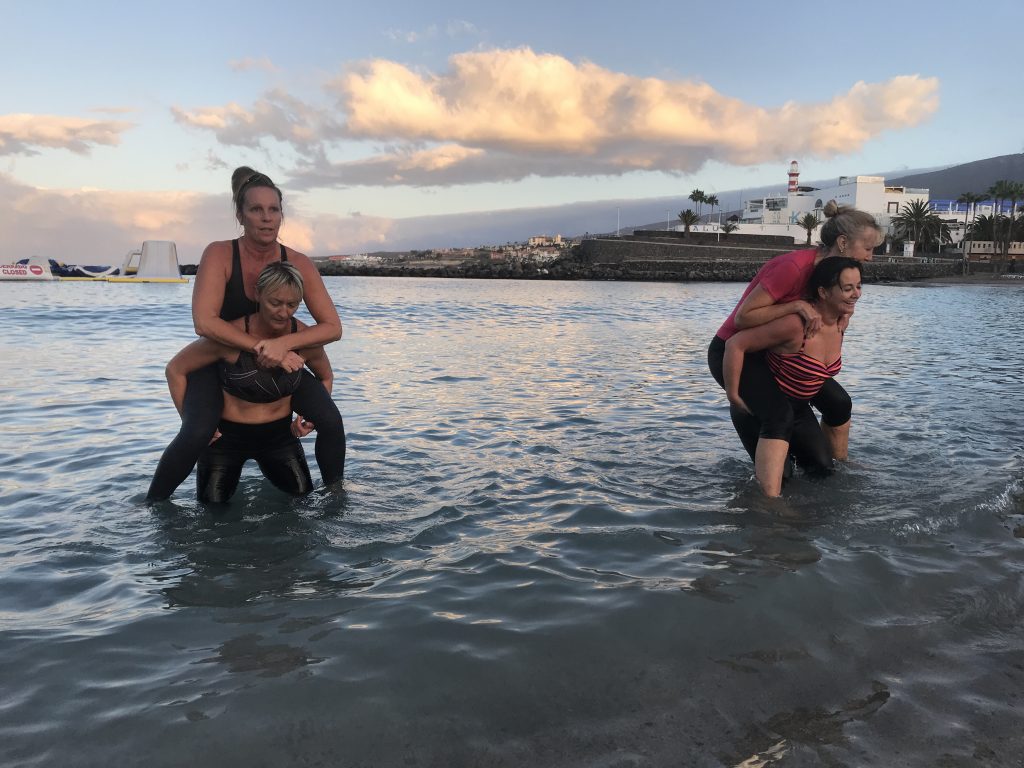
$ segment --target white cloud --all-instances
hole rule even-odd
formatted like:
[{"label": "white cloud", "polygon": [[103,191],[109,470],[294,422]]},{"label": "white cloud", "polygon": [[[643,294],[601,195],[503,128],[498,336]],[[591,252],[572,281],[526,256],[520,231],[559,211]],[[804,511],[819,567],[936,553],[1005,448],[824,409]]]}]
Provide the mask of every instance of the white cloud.
[{"label": "white cloud", "polygon": [[176,121],[190,127],[212,131],[222,144],[253,148],[260,147],[265,139],[271,138],[291,145],[303,153],[317,152],[324,141],[338,135],[340,129],[329,111],[309,105],[279,89],[269,92],[249,110],[233,102],[221,107],[205,107],[189,110],[173,107],[171,111]]},{"label": "white cloud", "polygon": [[274,73],[278,71],[277,67],[268,56],[261,57],[246,57],[239,59],[231,60],[228,64],[233,71],[241,72],[250,71],[261,71],[269,73]]},{"label": "white cloud", "polygon": [[786,104],[776,110],[749,104],[720,94],[705,83],[641,78],[610,71],[588,62],[576,64],[562,57],[523,49],[465,53],[452,57],[448,73],[423,75],[393,61],[373,60],[337,80],[333,85],[347,112],[346,128],[351,135],[369,139],[414,142],[447,142],[524,157],[527,165],[560,168],[566,156],[577,159],[581,172],[621,173],[641,168],[690,173],[710,159],[746,164],[782,159],[790,155],[824,157],[855,152],[882,131],[915,125],[937,109],[937,80],[906,75],[878,84],[858,83],[826,104]]},{"label": "white cloud", "polygon": [[64,149],[79,154],[87,154],[97,145],[113,146],[119,144],[122,133],[135,125],[129,122],[109,120],[97,120],[64,116],[25,114],[0,115],[0,155],[35,155],[42,149]]},{"label": "white cloud", "polygon": [[453,38],[461,36],[478,36],[481,32],[472,22],[458,19],[450,20],[446,25],[446,32],[449,37]]},{"label": "white cloud", "polygon": [[138,108],[134,107],[112,106],[114,107],[98,106],[89,109],[88,111],[102,113],[100,114],[121,115],[135,114],[139,112]]},{"label": "white cloud", "polygon": [[414,44],[421,41],[436,38],[438,35],[438,26],[432,24],[421,30],[406,30],[394,28],[385,31],[384,35],[393,41],[410,44]]},{"label": "white cloud", "polygon": [[[234,104],[173,112],[180,123],[214,132],[222,143],[257,148],[268,137],[289,144],[303,157],[289,181],[296,187],[371,185],[447,186],[468,183],[520,180],[528,176],[575,176],[620,175],[635,171],[694,173],[709,161],[745,165],[788,160],[792,157],[824,159],[857,152],[883,132],[910,127],[927,119],[938,109],[938,80],[914,75],[898,76],[881,83],[858,82],[826,103],[788,103],[770,108],[725,96],[703,82],[637,77],[559,56],[523,48],[460,53],[452,57],[445,73],[422,73],[394,61],[378,59],[360,63],[327,86],[336,103],[334,108],[309,105],[281,91],[272,91],[249,108]],[[344,141],[369,143],[376,154],[356,160],[336,159],[352,150]],[[450,29],[469,29],[471,25],[455,21]]]}]

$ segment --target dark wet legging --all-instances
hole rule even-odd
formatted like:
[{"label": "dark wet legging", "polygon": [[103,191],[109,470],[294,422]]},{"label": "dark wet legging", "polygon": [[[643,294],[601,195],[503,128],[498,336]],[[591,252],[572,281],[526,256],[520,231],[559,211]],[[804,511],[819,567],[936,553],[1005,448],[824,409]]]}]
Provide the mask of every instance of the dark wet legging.
[{"label": "dark wet legging", "polygon": [[[181,426],[177,435],[164,451],[148,491],[147,500],[167,499],[189,475],[195,466],[199,456],[215,433],[223,408],[223,393],[216,363],[189,374],[184,401]],[[346,448],[346,441],[342,417],[335,403],[320,381],[307,371],[298,389],[292,396],[292,409],[315,425],[317,433],[315,445],[316,458],[324,484],[332,484],[343,477]]]},{"label": "dark wet legging", "polygon": [[244,463],[250,459],[256,460],[263,474],[280,490],[295,495],[304,495],[312,489],[312,482],[304,451],[299,440],[290,431],[291,417],[263,424],[242,424],[226,421],[219,422],[221,437],[205,449],[199,458],[197,470],[197,494],[200,501],[208,503],[226,503],[236,490]]},{"label": "dark wet legging", "polygon": [[[764,352],[746,354],[740,381],[740,395],[753,413],[746,413],[730,404],[730,417],[747,453],[754,459],[758,438],[781,439],[790,441],[790,451],[803,469],[812,474],[825,474],[832,471],[832,461],[829,447],[810,406],[814,405],[821,412],[823,422],[834,427],[846,424],[850,419],[852,412],[852,400],[844,388],[833,379],[827,380],[816,397],[809,402],[789,398],[780,391],[773,375],[764,358]],[[717,383],[724,388],[723,365],[725,342],[715,335],[708,349],[708,366]]]}]

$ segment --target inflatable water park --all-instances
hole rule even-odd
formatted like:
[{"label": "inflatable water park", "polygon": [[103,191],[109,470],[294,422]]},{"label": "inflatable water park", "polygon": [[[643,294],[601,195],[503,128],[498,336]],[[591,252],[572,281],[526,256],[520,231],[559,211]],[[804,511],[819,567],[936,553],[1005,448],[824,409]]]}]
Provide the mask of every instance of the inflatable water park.
[{"label": "inflatable water park", "polygon": [[22,259],[12,264],[0,264],[0,280],[49,281],[94,281],[137,283],[186,283],[189,279],[181,275],[174,241],[144,241],[141,248],[128,251],[120,265],[85,265],[69,264],[38,256]]}]

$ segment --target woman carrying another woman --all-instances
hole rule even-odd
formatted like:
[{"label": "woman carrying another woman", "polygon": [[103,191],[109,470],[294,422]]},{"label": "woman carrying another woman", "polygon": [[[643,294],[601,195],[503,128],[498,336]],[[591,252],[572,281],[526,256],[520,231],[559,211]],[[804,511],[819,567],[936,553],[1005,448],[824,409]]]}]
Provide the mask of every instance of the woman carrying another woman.
[{"label": "woman carrying another woman", "polygon": [[[282,368],[262,368],[257,365],[255,354],[202,337],[185,347],[167,364],[166,373],[171,397],[180,414],[184,409],[189,374],[210,366],[217,368],[223,395],[223,409],[216,432],[218,436],[200,455],[197,476],[198,497],[202,502],[226,502],[235,491],[244,463],[251,458],[256,460],[265,476],[284,492],[303,495],[313,488],[304,452],[298,438],[310,433],[312,427],[300,417],[292,424],[292,395],[303,381],[303,370],[289,371]],[[260,340],[276,340],[287,334],[295,334],[306,327],[293,317],[303,297],[303,278],[294,264],[274,261],[262,270],[256,284],[257,312],[231,322],[234,327]],[[326,392],[330,393],[333,383],[333,372],[322,346],[301,350],[306,363],[316,375]]]},{"label": "woman carrying another woman", "polygon": [[[236,218],[243,228],[243,235],[235,240],[210,243],[201,257],[193,291],[192,312],[196,334],[226,347],[253,353],[260,368],[281,368],[290,373],[302,372],[303,360],[294,350],[328,344],[340,338],[342,330],[338,314],[319,273],[308,257],[277,242],[283,215],[281,190],[265,175],[241,166],[231,175]],[[166,499],[191,472],[198,458],[214,435],[225,403],[216,364],[190,372],[179,409],[183,421],[178,434],[163,453],[146,497],[150,500]],[[261,339],[231,321],[256,313],[258,306],[252,297],[258,276],[269,263],[286,262],[297,268],[305,285],[303,301],[316,323],[292,333]],[[317,427],[315,454],[325,486],[343,477],[346,444],[342,417],[328,391],[310,373],[303,373],[292,396],[292,408]]]},{"label": "woman carrying another woman", "polygon": [[[708,348],[708,365],[717,383],[724,388],[723,362],[727,340],[740,330],[755,327],[789,315],[797,315],[803,323],[806,337],[812,339],[821,326],[821,318],[816,308],[803,298],[810,274],[824,258],[843,255],[859,262],[870,261],[884,234],[871,215],[849,206],[839,206],[833,199],[824,208],[826,221],[821,230],[820,247],[787,253],[774,257],[760,269],[744,292],[739,303],[718,331]],[[792,409],[776,382],[761,353],[749,354],[743,366],[741,385],[743,391],[758,391],[760,396],[748,402],[749,412],[731,406],[730,415],[743,444],[760,470],[757,476],[774,474],[774,466],[785,466],[786,454],[778,455],[777,451],[785,449],[792,431]],[[822,427],[833,458],[843,460],[847,458],[852,401],[842,386],[829,378],[810,402],[822,413]],[[807,468],[825,471],[832,465],[830,460],[825,466]]]},{"label": "woman carrying another woman", "polygon": [[811,337],[806,336],[804,322],[800,315],[788,314],[762,325],[740,331],[731,336],[725,346],[723,373],[726,393],[732,406],[748,413],[754,412],[751,404],[763,399],[763,389],[740,382],[748,354],[766,350],[765,360],[779,389],[785,396],[791,425],[789,433],[771,438],[761,436],[756,453],[772,457],[771,461],[755,461],[755,473],[766,496],[778,496],[781,492],[785,459],[791,448],[802,466],[824,466],[831,462],[829,448],[809,403],[842,367],[841,348],[846,325],[861,294],[862,269],[859,261],[845,257],[823,259],[813,270],[808,281],[805,299],[819,318],[819,330]]}]

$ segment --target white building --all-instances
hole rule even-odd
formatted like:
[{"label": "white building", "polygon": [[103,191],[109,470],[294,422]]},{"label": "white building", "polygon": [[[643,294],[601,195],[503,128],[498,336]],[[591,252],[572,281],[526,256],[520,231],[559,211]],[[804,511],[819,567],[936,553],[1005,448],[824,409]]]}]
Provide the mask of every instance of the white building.
[{"label": "white building", "polygon": [[828,201],[834,200],[841,205],[848,205],[872,214],[883,228],[888,228],[892,220],[904,205],[917,200],[928,203],[930,190],[890,185],[886,185],[883,176],[840,176],[837,185],[819,188],[798,185],[799,172],[797,161],[792,161],[789,172],[790,182],[787,192],[745,201],[739,222],[753,224],[795,224],[808,213],[815,214],[824,221],[823,208]]},{"label": "white building", "polygon": [[532,247],[547,246],[560,246],[562,243],[562,238],[560,234],[553,235],[553,237],[545,235],[534,236],[529,238],[528,245]]},{"label": "white building", "polygon": [[[928,203],[930,190],[887,185],[883,176],[841,176],[836,185],[819,188],[798,185],[799,171],[797,161],[790,163],[788,191],[745,200],[739,217],[737,234],[791,235],[796,243],[806,243],[807,231],[797,223],[808,213],[815,215],[823,225],[825,219],[823,208],[831,199],[842,205],[850,205],[873,215],[883,229],[889,230],[893,219],[904,205],[916,200]],[[695,231],[716,232],[720,227],[718,222],[694,226]],[[812,243],[819,241],[820,225],[812,234]]]}]

